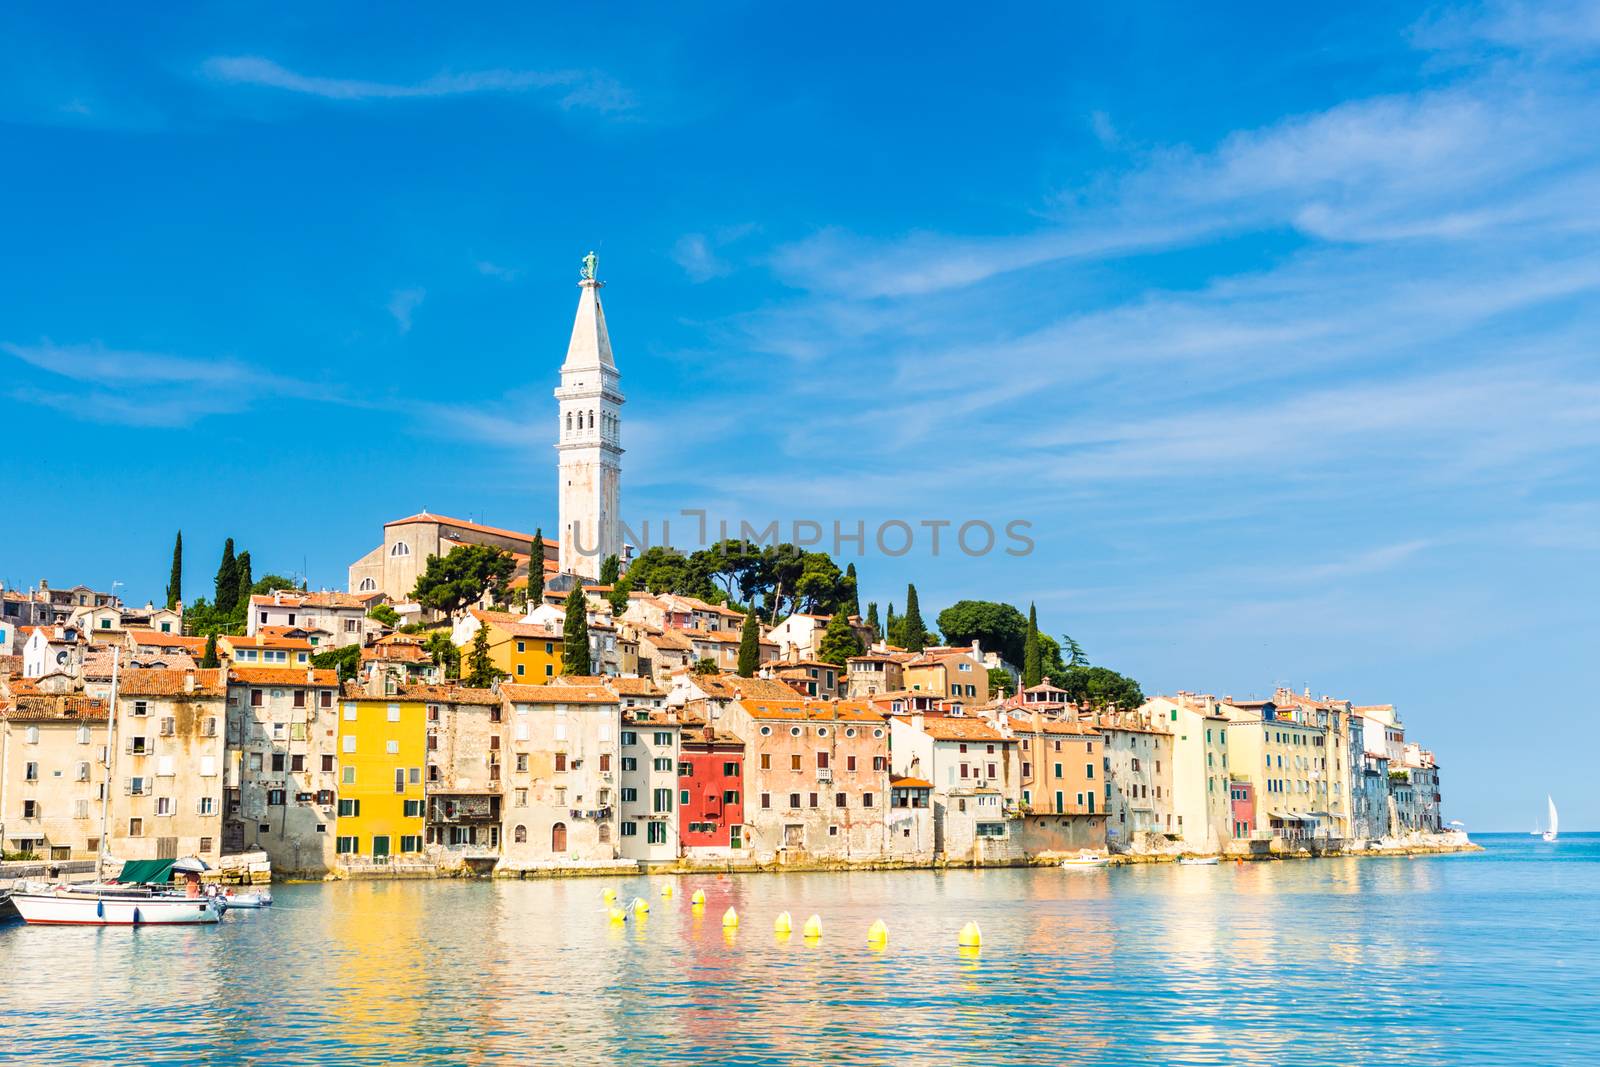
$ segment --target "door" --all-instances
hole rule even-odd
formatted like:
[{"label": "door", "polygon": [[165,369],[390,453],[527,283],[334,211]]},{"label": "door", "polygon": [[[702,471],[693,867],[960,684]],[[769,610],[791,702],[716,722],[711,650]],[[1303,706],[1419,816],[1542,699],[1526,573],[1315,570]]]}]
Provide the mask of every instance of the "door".
[{"label": "door", "polygon": [[175,859],[178,855],[178,839],[174,837],[158,837],[156,844],[156,859]]},{"label": "door", "polygon": [[372,843],[372,853],[374,861],[386,861],[390,853],[390,838],[386,835],[381,836],[374,836]]},{"label": "door", "polygon": [[729,830],[730,840],[730,847],[736,849],[741,848],[741,837],[742,825],[732,825]]},{"label": "door", "polygon": [[552,828],[552,851],[556,853],[564,853],[567,849],[567,829],[564,823],[557,822]]}]

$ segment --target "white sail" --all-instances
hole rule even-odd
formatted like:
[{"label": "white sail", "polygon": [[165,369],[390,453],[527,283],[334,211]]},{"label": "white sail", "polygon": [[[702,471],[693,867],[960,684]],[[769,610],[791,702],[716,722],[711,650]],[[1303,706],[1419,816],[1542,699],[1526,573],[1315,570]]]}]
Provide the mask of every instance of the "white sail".
[{"label": "white sail", "polygon": [[1547,840],[1554,840],[1558,834],[1558,816],[1557,809],[1552,797],[1547,794],[1548,816],[1549,823],[1548,828],[1544,835]]}]

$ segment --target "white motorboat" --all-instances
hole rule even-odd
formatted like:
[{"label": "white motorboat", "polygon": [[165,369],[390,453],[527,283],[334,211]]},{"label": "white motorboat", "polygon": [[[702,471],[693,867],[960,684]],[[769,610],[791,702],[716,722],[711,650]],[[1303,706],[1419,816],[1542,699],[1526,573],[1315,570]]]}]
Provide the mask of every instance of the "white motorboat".
[{"label": "white motorboat", "polygon": [[1179,865],[1206,866],[1213,866],[1218,865],[1219,861],[1218,857],[1214,856],[1187,856],[1179,858]]},{"label": "white motorboat", "polygon": [[1107,856],[1084,850],[1076,856],[1070,856],[1060,861],[1060,866],[1064,869],[1094,869],[1107,867],[1110,862]]},{"label": "white motorboat", "polygon": [[218,893],[215,898],[225,909],[263,909],[271,906],[272,898],[269,891],[262,890],[238,893],[229,891]]},{"label": "white motorboat", "polygon": [[193,897],[158,890],[148,886],[94,883],[79,886],[59,885],[30,886],[13,892],[11,900],[25,921],[31,924],[86,925],[149,925],[214,924],[220,920],[222,909],[216,902],[203,896]]},{"label": "white motorboat", "polygon": [[1548,816],[1548,827],[1543,832],[1542,837],[1545,842],[1554,842],[1558,840],[1558,833],[1559,825],[1557,809],[1552,797],[1547,794]]}]

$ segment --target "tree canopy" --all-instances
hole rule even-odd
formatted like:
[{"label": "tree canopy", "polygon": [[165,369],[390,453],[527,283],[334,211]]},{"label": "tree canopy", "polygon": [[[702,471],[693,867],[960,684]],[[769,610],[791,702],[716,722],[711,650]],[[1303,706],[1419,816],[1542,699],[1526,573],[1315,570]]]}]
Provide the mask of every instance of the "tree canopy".
[{"label": "tree canopy", "polygon": [[487,592],[493,602],[504,602],[507,587],[515,568],[514,558],[508,553],[492,546],[478,545],[460,545],[444,556],[429,555],[424,571],[418,578],[412,596],[420,605],[445,614],[454,614],[466,606],[479,602]]},{"label": "tree canopy", "polygon": [[476,688],[488,688],[497,680],[508,676],[507,672],[496,667],[491,658],[489,641],[488,626],[480,625],[471,645],[467,660],[466,685]]},{"label": "tree canopy", "polygon": [[817,657],[821,661],[843,667],[848,657],[860,655],[864,650],[859,637],[850,625],[845,610],[839,610],[831,618],[820,640]]},{"label": "tree canopy", "polygon": [[631,562],[626,578],[634,589],[691,596],[711,603],[759,606],[762,614],[773,621],[798,611],[831,614],[841,609],[853,611],[857,596],[856,580],[840,569],[826,553],[803,551],[788,543],[763,548],[747,540],[729,539],[686,555],[664,546],[653,546]]},{"label": "tree canopy", "polygon": [[760,659],[759,641],[760,635],[760,624],[754,612],[747,612],[742,625],[737,667],[737,674],[742,677],[753,677],[759,665]]},{"label": "tree canopy", "polygon": [[974,600],[962,600],[941,611],[936,620],[945,642],[953,646],[968,645],[977,639],[986,651],[995,651],[1006,662],[1015,666],[1023,662],[1029,621],[1013,606],[1005,603]]},{"label": "tree canopy", "polygon": [[563,660],[562,673],[568,675],[586,676],[592,673],[587,613],[587,600],[581,583],[575,583],[565,603]]},{"label": "tree canopy", "polygon": [[352,644],[317,653],[312,656],[312,665],[319,669],[336,669],[339,681],[346,681],[356,678],[360,669],[360,646]]},{"label": "tree canopy", "polygon": [[182,534],[180,529],[176,536],[173,551],[169,579],[166,594],[166,607],[170,610],[175,609],[182,598]]}]

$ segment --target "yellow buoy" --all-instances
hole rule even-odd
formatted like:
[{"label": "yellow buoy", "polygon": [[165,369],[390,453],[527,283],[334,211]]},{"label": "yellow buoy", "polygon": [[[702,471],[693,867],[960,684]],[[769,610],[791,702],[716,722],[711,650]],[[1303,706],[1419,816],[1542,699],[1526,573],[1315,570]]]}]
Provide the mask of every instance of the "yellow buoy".
[{"label": "yellow buoy", "polygon": [[607,887],[602,891],[602,900],[606,903],[610,903],[615,900],[617,894],[615,888]]},{"label": "yellow buoy", "polygon": [[692,895],[691,902],[693,905],[702,906],[706,903],[706,897],[703,889],[696,889]]},{"label": "yellow buoy", "polygon": [[820,938],[822,931],[822,926],[819,914],[814,914],[806,920],[803,930],[803,936],[808,939],[815,939]]},{"label": "yellow buoy", "polygon": [[869,945],[880,947],[886,945],[888,938],[888,926],[880,919],[873,923],[868,932],[867,941]]},{"label": "yellow buoy", "polygon": [[609,919],[612,924],[623,924],[626,919],[626,914],[622,909],[612,906],[609,910]]},{"label": "yellow buoy", "polygon": [[788,933],[792,931],[792,917],[788,911],[783,911],[775,918],[774,929],[775,933]]},{"label": "yellow buoy", "polygon": [[634,912],[638,914],[644,914],[649,912],[649,904],[643,898],[635,897],[631,905]]},{"label": "yellow buoy", "polygon": [[981,946],[981,930],[976,922],[969,922],[961,930],[958,937],[958,945],[963,948],[977,948]]},{"label": "yellow buoy", "polygon": [[674,889],[672,883],[669,882],[662,885],[660,892],[660,895],[665,898],[671,898],[674,894]]},{"label": "yellow buoy", "polygon": [[724,928],[732,928],[737,927],[739,920],[736,910],[730,906],[724,914],[722,921]]}]

